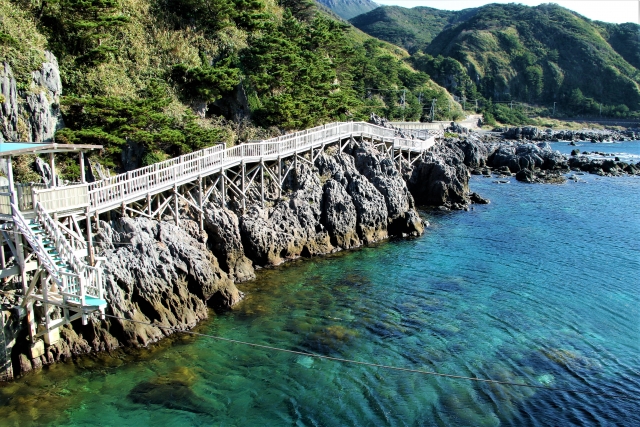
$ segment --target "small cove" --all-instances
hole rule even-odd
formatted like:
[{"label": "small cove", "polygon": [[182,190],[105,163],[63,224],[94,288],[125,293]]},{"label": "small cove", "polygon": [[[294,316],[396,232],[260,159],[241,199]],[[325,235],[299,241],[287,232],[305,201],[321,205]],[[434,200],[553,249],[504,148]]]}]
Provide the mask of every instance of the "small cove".
[{"label": "small cove", "polygon": [[[297,261],[278,268],[259,271],[257,280],[240,286],[248,297],[233,310],[213,318],[196,328],[200,332],[296,350],[417,369],[637,397],[640,393],[640,198],[639,177],[608,178],[585,174],[580,180],[562,185],[494,184],[492,179],[472,177],[471,188],[493,202],[468,212],[423,213],[432,225],[420,239],[396,240],[327,257]],[[639,425],[638,400],[610,399],[599,396],[480,384],[343,364],[186,336],[165,341],[154,350],[110,357],[104,355],[83,358],[74,364],[59,364],[0,388],[0,423],[8,425],[239,425],[601,425]],[[585,144],[580,150],[636,153],[639,143]],[[552,144],[563,152],[575,148],[562,143]]]}]

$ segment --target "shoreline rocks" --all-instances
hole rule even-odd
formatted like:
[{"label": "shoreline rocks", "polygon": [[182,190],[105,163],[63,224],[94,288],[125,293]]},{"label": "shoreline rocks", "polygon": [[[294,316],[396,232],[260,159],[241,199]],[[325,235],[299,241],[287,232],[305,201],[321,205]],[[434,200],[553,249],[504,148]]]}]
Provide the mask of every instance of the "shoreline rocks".
[{"label": "shoreline rocks", "polygon": [[[204,233],[199,232],[198,223],[187,205],[181,205],[179,228],[172,222],[123,217],[107,222],[102,221],[94,231],[95,243],[103,260],[108,314],[140,322],[136,323],[107,317],[104,321],[94,317],[85,327],[79,321],[61,328],[61,341],[45,348],[42,354],[32,358],[25,327],[11,356],[17,376],[49,364],[97,351],[111,351],[121,347],[145,347],[173,333],[189,329],[209,316],[209,309],[228,310],[244,297],[235,284],[255,278],[255,269],[277,265],[288,260],[326,254],[375,242],[394,236],[402,237],[417,236],[424,232],[425,225],[416,210],[414,198],[401,174],[391,160],[376,151],[369,143],[352,141],[342,152],[331,149],[317,157],[313,165],[299,160],[283,184],[282,194],[269,190],[264,207],[255,194],[248,198],[246,210],[232,200],[224,208],[211,202],[204,209]],[[412,169],[405,161],[404,169]]]},{"label": "shoreline rocks", "polygon": [[[416,205],[432,206],[441,210],[467,210],[472,203],[485,204],[490,202],[469,189],[470,174],[505,177],[515,176],[518,181],[532,183],[560,183],[566,181],[565,174],[572,170],[615,176],[623,174],[640,174],[640,166],[610,159],[592,159],[578,154],[568,157],[558,153],[546,142],[484,140],[473,131],[463,137],[438,140],[433,148],[412,164],[403,159],[398,165],[364,141],[352,141],[341,151],[330,148],[315,159],[286,165],[292,167],[280,193],[273,182],[266,192],[266,204],[262,206],[259,196],[250,192],[245,211],[233,197],[225,208],[210,202],[204,209],[204,232],[200,234],[197,219],[187,205],[181,205],[180,228],[170,222],[126,217],[101,223],[94,233],[96,246],[103,257],[109,314],[141,322],[136,323],[110,318],[103,320],[94,318],[84,327],[79,322],[61,328],[61,340],[32,359],[24,327],[12,352],[12,362],[17,375],[84,354],[126,347],[145,347],[175,332],[190,329],[209,315],[209,308],[224,310],[231,308],[244,297],[235,284],[254,278],[256,269],[278,265],[288,260],[325,254],[361,246],[394,236],[402,237],[422,235],[426,225],[416,211]],[[155,323],[172,329],[158,328]]]},{"label": "shoreline rocks", "polygon": [[543,130],[533,126],[527,126],[523,127],[516,127],[497,129],[505,139],[514,140],[545,141],[583,141],[594,142],[627,141],[640,140],[640,130],[636,129],[630,129],[622,131],[616,130],[596,130],[592,129],[578,130],[561,130],[555,131],[551,129],[547,129]]}]

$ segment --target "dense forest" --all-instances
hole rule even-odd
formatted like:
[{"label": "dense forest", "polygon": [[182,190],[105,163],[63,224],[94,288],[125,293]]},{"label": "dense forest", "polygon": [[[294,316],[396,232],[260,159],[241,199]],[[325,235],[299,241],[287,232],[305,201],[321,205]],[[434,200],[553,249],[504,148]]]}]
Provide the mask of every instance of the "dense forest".
[{"label": "dense forest", "polygon": [[[405,50],[366,35],[345,22],[322,11],[310,0],[0,0],[0,61],[10,64],[21,92],[36,90],[30,83],[30,75],[43,61],[45,49],[53,52],[58,60],[64,90],[61,105],[65,127],[56,133],[57,142],[102,144],[107,148],[99,162],[115,171],[153,163],[222,141],[230,144],[267,137],[336,120],[363,120],[372,112],[395,119],[419,120],[429,115],[422,105],[435,98],[442,106],[450,102],[450,95],[426,74],[412,69]],[[143,152],[137,164],[123,165],[121,152],[132,145]],[[456,103],[452,110],[441,108],[438,118],[446,119],[460,115],[460,107]]]},{"label": "dense forest", "polygon": [[637,117],[640,106],[640,26],[636,24],[610,24],[590,20],[555,4],[545,4],[535,7],[513,4],[491,4],[475,9],[469,9],[457,12],[437,11],[421,8],[382,7],[352,19],[355,26],[376,37],[406,48],[412,55],[412,64],[458,96],[470,99],[481,99],[486,106],[490,100],[496,103],[514,100],[547,107],[550,114],[554,104],[566,115],[600,115],[618,117]]}]

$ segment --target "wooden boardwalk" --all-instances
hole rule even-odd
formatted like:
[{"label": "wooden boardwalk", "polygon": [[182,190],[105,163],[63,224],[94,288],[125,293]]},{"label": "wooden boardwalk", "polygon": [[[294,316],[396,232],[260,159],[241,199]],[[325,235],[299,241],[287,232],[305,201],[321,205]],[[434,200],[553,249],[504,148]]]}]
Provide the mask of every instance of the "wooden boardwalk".
[{"label": "wooden boardwalk", "polygon": [[88,184],[89,209],[90,213],[104,213],[147,197],[155,195],[238,166],[244,164],[248,165],[267,162],[279,161],[310,151],[313,159],[314,150],[319,150],[326,146],[352,138],[365,138],[375,142],[389,144],[396,155],[403,152],[412,153],[417,157],[435,143],[436,132],[425,139],[406,139],[394,137],[396,131],[361,122],[334,123],[255,143],[248,143],[226,148],[220,145],[185,155],[163,162]]}]

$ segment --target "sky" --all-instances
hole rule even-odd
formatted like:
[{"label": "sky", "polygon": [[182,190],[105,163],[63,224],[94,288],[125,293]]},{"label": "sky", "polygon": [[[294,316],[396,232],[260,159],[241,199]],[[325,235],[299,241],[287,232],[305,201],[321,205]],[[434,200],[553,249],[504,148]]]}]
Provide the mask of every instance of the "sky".
[{"label": "sky", "polygon": [[374,0],[376,3],[386,5],[397,5],[409,8],[417,6],[424,6],[448,10],[457,10],[477,7],[491,3],[518,3],[532,6],[551,2],[572,10],[590,19],[613,23],[619,23],[632,22],[640,24],[640,0],[557,0],[553,1],[549,0],[545,1],[533,0],[482,0]]}]

